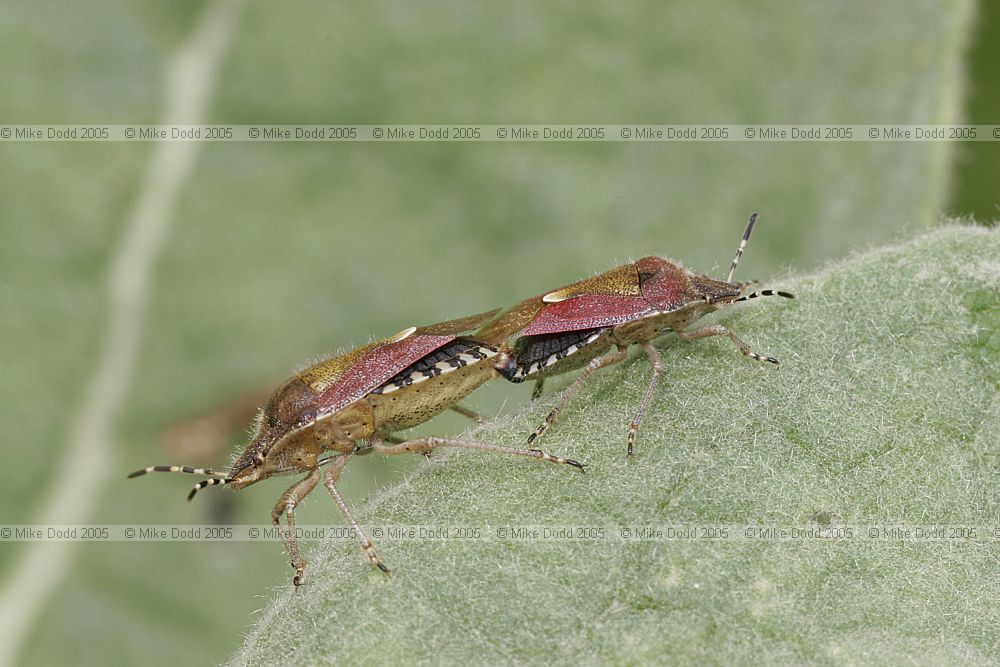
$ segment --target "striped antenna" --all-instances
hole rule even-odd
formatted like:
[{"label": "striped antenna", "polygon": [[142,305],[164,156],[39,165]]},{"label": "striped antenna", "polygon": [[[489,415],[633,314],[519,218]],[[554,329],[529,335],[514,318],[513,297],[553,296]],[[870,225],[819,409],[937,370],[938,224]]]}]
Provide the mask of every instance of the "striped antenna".
[{"label": "striped antenna", "polygon": [[128,478],[135,478],[153,472],[162,472],[181,473],[214,476],[212,477],[225,476],[209,468],[198,468],[187,466],[152,466],[138,470],[128,475]]},{"label": "striped antenna", "polygon": [[205,475],[209,475],[210,479],[204,480],[196,484],[188,496],[189,502],[198,491],[209,486],[229,484],[236,480],[228,478],[223,473],[214,471],[212,468],[198,468],[187,466],[152,466],[135,471],[127,476],[130,478],[134,478],[154,472],[166,472]]},{"label": "striped antenna", "polygon": [[779,296],[784,298],[795,299],[794,295],[788,292],[768,289],[757,291],[745,295],[734,300],[733,303],[745,301],[761,297]]},{"label": "striped antenna", "polygon": [[739,261],[748,242],[754,225],[757,219],[758,215],[757,213],[752,213],[749,218],[748,224],[745,230],[741,241],[735,256],[732,262],[730,271],[727,278],[726,282],[731,283]]},{"label": "striped antenna", "polygon": [[213,477],[202,481],[195,485],[187,497],[190,502],[198,491],[209,486],[218,485],[223,485],[231,483],[236,480],[226,478]]}]

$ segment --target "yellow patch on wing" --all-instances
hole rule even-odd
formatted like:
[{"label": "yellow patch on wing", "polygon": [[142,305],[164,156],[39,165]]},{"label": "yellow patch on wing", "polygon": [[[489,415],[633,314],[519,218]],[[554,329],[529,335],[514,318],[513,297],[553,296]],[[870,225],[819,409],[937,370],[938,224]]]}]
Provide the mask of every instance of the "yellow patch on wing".
[{"label": "yellow patch on wing", "polygon": [[641,290],[638,272],[634,264],[628,264],[611,270],[599,275],[579,281],[571,285],[549,292],[542,297],[542,301],[546,303],[554,303],[562,301],[578,296],[589,294],[624,296],[641,296]]},{"label": "yellow patch on wing", "polygon": [[407,328],[392,336],[387,339],[387,342],[392,343],[399,342],[407,338],[411,335],[417,331],[417,327],[412,327]]}]

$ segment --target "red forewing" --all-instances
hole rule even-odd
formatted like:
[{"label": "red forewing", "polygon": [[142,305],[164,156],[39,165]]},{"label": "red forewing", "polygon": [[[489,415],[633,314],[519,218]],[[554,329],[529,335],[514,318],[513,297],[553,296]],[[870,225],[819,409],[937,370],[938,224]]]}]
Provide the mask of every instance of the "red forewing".
[{"label": "red forewing", "polygon": [[354,364],[344,370],[338,381],[321,394],[318,400],[320,412],[329,413],[338,410],[369,393],[389,380],[402,370],[456,338],[454,335],[439,335],[413,334],[401,340],[374,347],[361,356]]},{"label": "red forewing", "polygon": [[635,296],[620,296],[601,294],[592,294],[570,298],[563,301],[547,304],[521,333],[523,335],[538,335],[606,327],[633,320],[654,310],[644,298]]}]

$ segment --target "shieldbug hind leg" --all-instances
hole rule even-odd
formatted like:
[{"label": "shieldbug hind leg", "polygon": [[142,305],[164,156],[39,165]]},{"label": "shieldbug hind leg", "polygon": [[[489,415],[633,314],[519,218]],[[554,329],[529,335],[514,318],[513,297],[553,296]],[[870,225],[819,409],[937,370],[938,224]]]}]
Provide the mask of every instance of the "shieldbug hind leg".
[{"label": "shieldbug hind leg", "polygon": [[592,373],[601,368],[620,362],[628,357],[628,349],[625,347],[612,354],[596,358],[589,362],[569,388],[564,391],[558,403],[550,412],[545,419],[528,438],[526,442],[530,445],[545,433],[548,427],[552,425],[563,408],[578,395],[583,385]]},{"label": "shieldbug hind leg", "polygon": [[485,419],[478,413],[471,409],[456,403],[449,409],[471,420],[477,424],[481,424],[485,423]]},{"label": "shieldbug hind leg", "polygon": [[340,509],[345,519],[352,529],[370,563],[388,576],[390,570],[380,559],[373,545],[355,519],[349,507],[337,488],[336,483],[344,466],[349,459],[351,455],[344,455],[327,470],[324,476],[324,484]]},{"label": "shieldbug hind leg", "polygon": [[431,436],[412,440],[398,444],[389,446],[379,443],[374,443],[375,450],[387,455],[392,455],[408,453],[423,453],[439,447],[455,447],[488,451],[518,456],[525,456],[539,459],[553,463],[569,465],[583,471],[584,465],[575,460],[551,455],[539,449],[517,448],[473,441],[449,438],[443,438]]}]

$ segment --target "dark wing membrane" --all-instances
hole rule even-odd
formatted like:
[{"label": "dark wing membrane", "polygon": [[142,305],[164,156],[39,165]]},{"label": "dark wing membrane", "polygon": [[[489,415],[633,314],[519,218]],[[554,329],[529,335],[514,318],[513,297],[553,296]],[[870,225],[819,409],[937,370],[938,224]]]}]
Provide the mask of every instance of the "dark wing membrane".
[{"label": "dark wing membrane", "polygon": [[437,335],[460,335],[471,331],[481,326],[502,310],[498,308],[493,310],[475,315],[459,318],[418,328],[416,334]]},{"label": "dark wing membrane", "polygon": [[476,339],[492,345],[504,345],[511,338],[518,334],[537,314],[546,305],[542,300],[542,295],[519,302],[500,313],[487,322],[472,335]]}]

